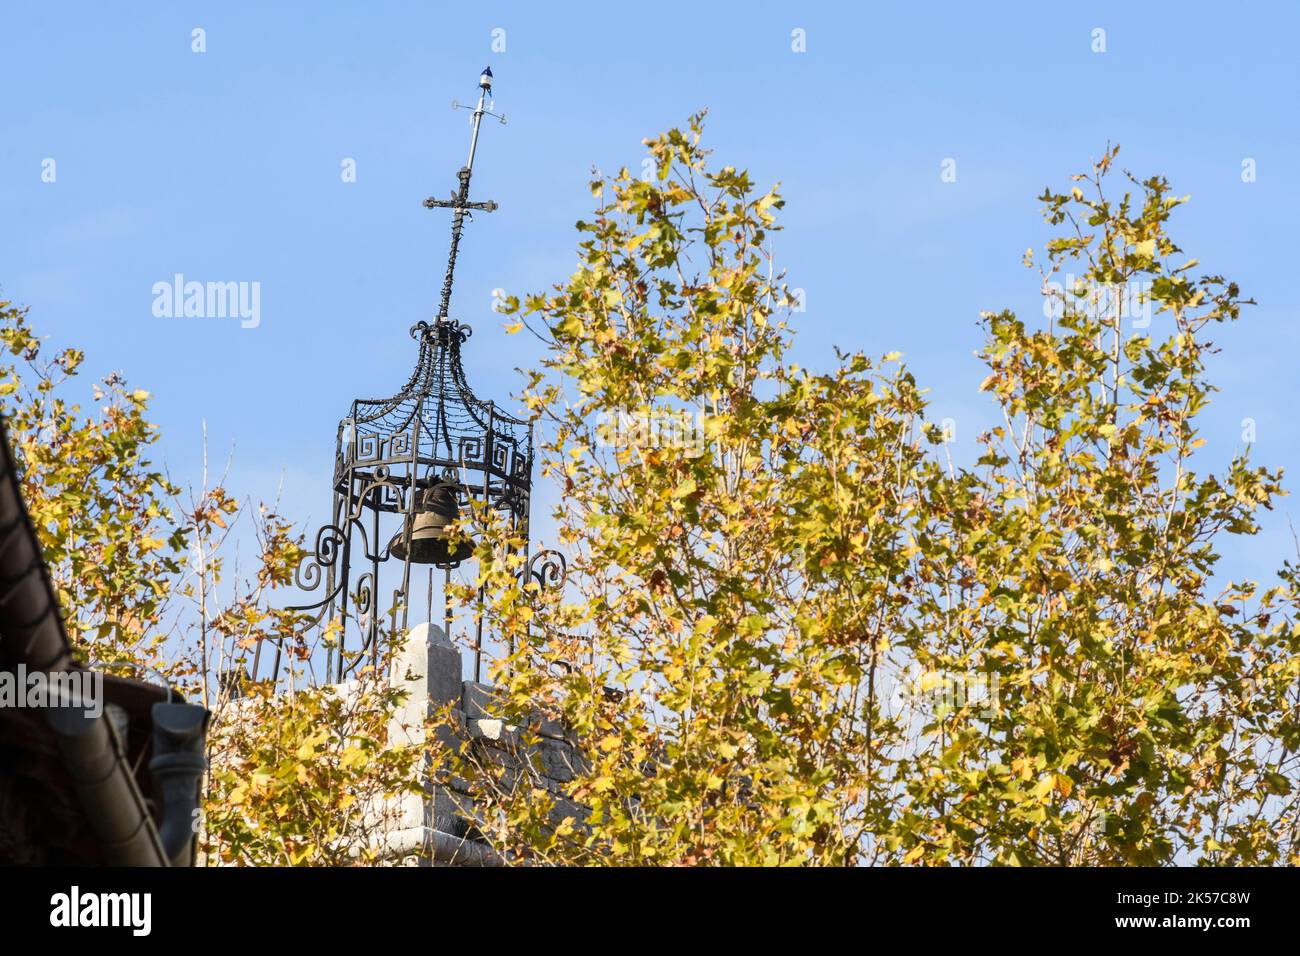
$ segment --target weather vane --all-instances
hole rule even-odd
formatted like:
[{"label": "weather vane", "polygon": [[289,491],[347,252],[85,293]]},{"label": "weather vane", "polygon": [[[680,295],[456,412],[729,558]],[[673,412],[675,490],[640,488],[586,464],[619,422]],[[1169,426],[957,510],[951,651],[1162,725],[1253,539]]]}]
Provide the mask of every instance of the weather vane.
[{"label": "weather vane", "polygon": [[[437,319],[440,324],[448,318],[455,266],[465,216],[474,210],[493,211],[498,207],[494,201],[469,202],[469,188],[482,118],[486,115],[495,117],[503,124],[507,121],[504,115],[500,115],[485,107],[487,96],[491,91],[493,77],[490,66],[484,69],[479,79],[479,93],[477,105],[473,107],[471,140],[466,165],[458,172],[459,186],[449,199],[443,200],[429,198],[424,201],[425,208],[449,208],[453,210],[452,233],[449,257]],[[453,100],[452,108],[472,109]]]}]

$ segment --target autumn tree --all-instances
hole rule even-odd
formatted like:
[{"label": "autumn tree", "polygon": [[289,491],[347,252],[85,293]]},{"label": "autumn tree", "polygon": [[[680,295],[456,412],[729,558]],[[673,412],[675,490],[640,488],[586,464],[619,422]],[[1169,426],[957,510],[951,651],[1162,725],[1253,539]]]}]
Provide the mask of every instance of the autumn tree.
[{"label": "autumn tree", "polygon": [[[1066,193],[1043,192],[1045,218],[1062,233],[1048,244],[1042,276],[1054,319],[1035,329],[1007,311],[984,315],[985,390],[997,401],[1004,422],[980,439],[984,450],[976,470],[931,476],[911,555],[919,631],[910,642],[923,667],[940,672],[978,671],[998,681],[995,708],[960,707],[935,715],[923,745],[901,765],[908,796],[892,838],[906,860],[1038,864],[1295,863],[1298,640],[1294,567],[1286,565],[1273,587],[1235,579],[1218,561],[1224,538],[1258,531],[1256,513],[1281,495],[1280,474],[1235,455],[1219,473],[1201,470],[1196,419],[1215,391],[1204,375],[1214,327],[1237,319],[1244,301],[1236,284],[1200,270],[1166,232],[1167,222],[1180,204],[1165,179],[1116,174],[1113,148]],[[1152,322],[1128,323],[1135,304]]]},{"label": "autumn tree", "polygon": [[80,349],[66,348],[51,352],[29,325],[26,310],[4,300],[0,304],[0,339],[11,362],[0,366],[0,409],[8,422],[26,500],[49,564],[70,639],[89,663],[135,678],[143,668],[182,678],[195,672],[165,650],[171,581],[182,572],[186,543],[183,526],[172,517],[171,504],[178,491],[146,454],[158,435],[145,418],[149,392],[130,388],[120,374],[110,375],[89,390],[94,410],[84,414],[81,403],[67,393],[85,358]]},{"label": "autumn tree", "polygon": [[[1280,495],[1279,474],[1235,457],[1220,476],[1193,470],[1195,419],[1213,393],[1204,373],[1208,328],[1237,318],[1242,301],[1234,283],[1198,272],[1164,231],[1176,201],[1163,180],[1122,178],[1123,194],[1111,198],[1112,150],[1068,194],[1044,193],[1047,220],[1063,233],[1048,245],[1045,281],[1068,269],[1078,274],[1043,329],[1003,312],[984,316],[985,389],[1004,413],[973,468],[953,467],[914,380],[891,354],[878,362],[854,352],[823,374],[787,362],[791,297],[769,254],[780,194],[756,189],[745,172],[709,164],[699,118],[646,143],[657,174],[645,182],[625,170],[592,182],[596,213],[579,227],[579,270],[551,292],[507,301],[507,310],[546,344],[544,366],[530,375],[525,399],[546,432],[543,470],[563,492],[555,516],[571,560],[567,588],[549,591],[519,577],[519,539],[484,520],[479,575],[460,596],[486,588],[488,628],[510,649],[492,671],[503,715],[519,730],[524,770],[468,743],[442,755],[447,771],[469,781],[479,800],[478,827],[516,861],[610,864],[949,863],[1057,864],[1294,862],[1297,641],[1293,569],[1267,590],[1246,582],[1210,589],[1223,536],[1254,533],[1256,510]],[[530,738],[546,722],[566,727],[585,759],[559,795],[526,766]],[[1126,328],[1122,292],[1137,288],[1156,314],[1149,333]]]},{"label": "autumn tree", "polygon": [[[11,362],[0,366],[0,409],[8,424],[26,500],[55,584],[70,640],[82,661],[107,673],[166,684],[212,710],[201,846],[203,862],[247,864],[332,864],[378,860],[387,800],[422,786],[420,749],[391,734],[406,694],[385,667],[391,641],[377,667],[363,667],[348,692],[313,681],[308,663],[332,629],[308,629],[303,616],[283,609],[282,594],[302,553],[299,535],[273,507],[242,502],[205,468],[197,488],[176,485],[153,459],[160,435],[147,418],[150,395],[115,373],[79,393],[83,352],[72,348],[53,350],[34,332],[24,308],[0,301],[0,339]],[[241,569],[228,538],[240,526],[256,547],[252,562]],[[265,649],[261,680],[223,681],[219,677],[246,668]]]}]

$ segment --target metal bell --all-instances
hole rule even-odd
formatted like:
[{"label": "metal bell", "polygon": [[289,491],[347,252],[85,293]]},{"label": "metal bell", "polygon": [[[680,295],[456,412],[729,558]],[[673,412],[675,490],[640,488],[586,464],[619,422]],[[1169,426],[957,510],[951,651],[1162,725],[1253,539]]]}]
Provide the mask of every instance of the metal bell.
[{"label": "metal bell", "polygon": [[431,564],[443,566],[456,566],[473,554],[474,546],[470,541],[463,539],[453,547],[449,541],[447,528],[459,517],[458,500],[459,484],[440,479],[422,493],[419,502],[419,510],[407,520],[407,525],[392,538],[389,547],[391,555],[399,560],[419,564]]}]

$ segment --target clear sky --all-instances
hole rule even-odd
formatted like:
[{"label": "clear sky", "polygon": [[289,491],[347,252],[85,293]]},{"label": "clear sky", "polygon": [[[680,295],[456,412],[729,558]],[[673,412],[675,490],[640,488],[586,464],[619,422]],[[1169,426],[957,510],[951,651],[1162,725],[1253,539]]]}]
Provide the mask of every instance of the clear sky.
[{"label": "clear sky", "polygon": [[[476,327],[465,360],[476,391],[513,407],[517,368],[537,359],[535,339],[505,335],[490,302],[494,287],[521,294],[564,278],[574,267],[574,221],[589,212],[588,171],[640,163],[640,140],[709,106],[708,137],[720,162],[748,168],[760,184],[780,180],[788,202],[776,254],[807,298],[795,359],[827,366],[834,347],[903,353],[933,400],[934,417],[955,419],[959,455],[993,419],[976,359],[978,311],[1008,307],[1041,315],[1037,283],[1019,257],[1046,237],[1036,198],[1046,184],[1059,188],[1115,140],[1123,164],[1141,177],[1159,172],[1194,200],[1174,218],[1173,237],[1209,269],[1237,279],[1260,304],[1224,333],[1212,374],[1224,390],[1205,419],[1202,468],[1220,467],[1241,444],[1241,419],[1257,420],[1256,461],[1300,467],[1300,385],[1293,371],[1300,342],[1295,229],[1300,203],[1298,8],[1293,4],[1109,3],[938,4],[720,3],[69,3],[47,0],[0,9],[0,290],[32,308],[32,322],[55,344],[85,348],[89,376],[119,370],[152,393],[168,468],[182,482],[197,476],[203,419],[215,460],[235,446],[231,491],[269,497],[283,474],[288,515],[304,522],[327,514],[335,426],[353,398],[389,394],[405,381],[415,356],[409,326],[433,315],[445,261],[448,213],[422,209],[423,197],[449,195],[467,146],[468,114],[449,109],[451,99],[469,100],[485,63],[496,73],[496,105],[510,123],[483,129],[473,192],[502,206],[467,227],[452,315]],[[151,286],[180,272],[190,280],[260,282],[260,326],[248,330],[232,319],[156,318]],[[1292,498],[1269,520],[1269,533],[1233,555],[1235,569],[1263,576],[1293,549],[1287,522],[1300,504]],[[957,182],[941,182],[943,160],[956,160]],[[205,30],[206,53],[192,52],[193,28]],[[343,160],[356,161],[356,183],[342,182]],[[1256,182],[1241,181],[1245,158],[1255,160]],[[1105,29],[1105,52],[1093,52],[1095,28]],[[43,182],[44,160],[55,160],[56,181]],[[792,50],[794,30],[804,30],[806,52]]]}]

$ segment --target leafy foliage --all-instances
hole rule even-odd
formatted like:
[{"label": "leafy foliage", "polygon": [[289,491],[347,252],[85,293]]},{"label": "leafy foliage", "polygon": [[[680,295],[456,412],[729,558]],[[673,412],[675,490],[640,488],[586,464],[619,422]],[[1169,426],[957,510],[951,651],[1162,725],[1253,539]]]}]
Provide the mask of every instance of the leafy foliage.
[{"label": "leafy foliage", "polygon": [[[274,591],[287,585],[303,550],[288,521],[266,507],[248,508],[217,483],[185,494],[148,458],[158,430],[146,420],[149,396],[114,373],[92,389],[96,410],[87,413],[67,396],[84,355],[69,348],[50,356],[27,322],[26,310],[0,301],[0,340],[20,364],[4,366],[0,397],[20,465],[23,491],[49,563],[74,649],[88,662],[107,671],[143,680],[165,680],[212,710],[202,847],[209,863],[280,864],[340,863],[373,860],[382,849],[388,799],[418,785],[418,748],[390,741],[403,696],[376,672],[366,670],[348,691],[304,685],[301,664],[312,653],[303,617],[276,606]],[[271,695],[271,681],[246,683],[247,697],[234,700],[235,683],[224,684],[216,678],[244,666],[260,646],[284,648],[280,680],[301,684],[293,695]],[[227,574],[227,537],[246,515],[259,548],[252,575]]]},{"label": "leafy foliage", "polygon": [[[505,785],[499,769],[448,750],[449,771],[472,780],[499,848],[519,859],[572,863],[963,863],[1052,864],[1256,863],[1294,861],[1297,644],[1295,574],[1287,565],[1277,587],[1209,586],[1222,536],[1254,533],[1256,510],[1280,495],[1280,474],[1234,458],[1221,478],[1192,470],[1196,417],[1213,390],[1204,377],[1207,326],[1236,319],[1243,301],[1232,282],[1196,272],[1164,230],[1176,201],[1162,179],[1131,180],[1121,200],[1107,199],[1113,150],[1067,194],[1044,193],[1047,220],[1064,231],[1048,245],[1046,279],[1068,267],[1080,275],[1047,328],[1031,329],[1009,312],[985,315],[985,384],[1006,422],[984,436],[977,466],[957,469],[938,453],[944,434],[924,417],[922,393],[894,356],[845,355],[831,374],[813,374],[786,362],[788,293],[766,246],[782,201],[733,168],[709,169],[699,118],[646,143],[658,174],[645,182],[624,171],[592,182],[596,217],[580,224],[579,269],[553,292],[506,304],[548,346],[544,368],[531,375],[525,401],[549,430],[544,467],[563,487],[556,517],[573,558],[565,594],[518,583],[520,541],[486,521],[479,553],[491,627],[512,650],[494,670],[507,717],[525,733],[557,720],[579,740],[587,764],[561,795],[587,808],[576,814],[544,787]],[[1126,334],[1116,291],[1137,285],[1159,309],[1150,334]],[[698,409],[702,442],[673,445],[654,429],[619,426]]]},{"label": "leafy foliage", "polygon": [[[986,315],[985,386],[1000,404],[1005,422],[985,437],[978,471],[930,478],[925,542],[912,559],[921,583],[916,610],[928,637],[917,647],[938,670],[975,666],[997,677],[1000,701],[991,719],[960,707],[933,725],[934,743],[907,760],[909,830],[897,835],[906,858],[928,861],[985,859],[1011,863],[1157,864],[1174,860],[1265,864],[1294,857],[1297,640],[1294,574],[1286,567],[1279,586],[1264,590],[1249,581],[1210,590],[1222,536],[1255,533],[1255,512],[1281,495],[1280,474],[1233,457],[1222,477],[1193,471],[1193,453],[1202,443],[1193,424],[1213,390],[1203,375],[1209,326],[1237,319],[1242,302],[1236,285],[1216,275],[1199,275],[1164,229],[1177,200],[1163,179],[1127,180],[1121,199],[1108,198],[1113,149],[1067,194],[1043,193],[1047,220],[1066,231],[1047,245],[1049,276],[1067,268],[1081,279],[1063,294],[1060,319],[1036,331],[1008,313]],[[1147,290],[1156,311],[1150,332],[1125,335],[1119,289]]]},{"label": "leafy foliage", "polygon": [[92,389],[97,414],[83,415],[80,406],[65,399],[62,386],[76,375],[85,355],[72,347],[50,355],[27,323],[27,310],[0,301],[0,337],[7,352],[22,363],[3,366],[0,393],[22,475],[22,489],[38,531],[72,640],[96,665],[134,677],[142,667],[177,675],[194,674],[164,651],[168,582],[181,571],[186,542],[183,528],[174,524],[169,504],[176,490],[145,456],[158,434],[145,418],[149,393],[130,389],[120,375],[111,375]]},{"label": "leafy foliage", "polygon": [[213,735],[212,770],[205,810],[205,846],[210,862],[221,864],[274,865],[362,865],[384,861],[390,838],[400,828],[403,794],[421,794],[421,747],[394,737],[395,718],[406,696],[399,688],[390,685],[381,668],[368,667],[348,685],[303,688],[278,695],[270,681],[252,685],[249,696],[233,704]]}]

